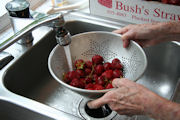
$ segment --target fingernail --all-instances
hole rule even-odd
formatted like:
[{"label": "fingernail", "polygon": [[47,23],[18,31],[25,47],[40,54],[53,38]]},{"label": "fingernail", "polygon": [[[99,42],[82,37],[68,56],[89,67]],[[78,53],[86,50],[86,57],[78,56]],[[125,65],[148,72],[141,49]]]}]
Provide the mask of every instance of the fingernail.
[{"label": "fingernail", "polygon": [[89,109],[97,109],[97,107],[93,106],[91,102],[93,101],[89,101],[88,103],[87,101],[87,107],[89,107]]},{"label": "fingernail", "polygon": [[93,107],[92,107],[90,102],[91,102],[90,100],[87,104],[87,106],[91,109],[93,109]]},{"label": "fingernail", "polygon": [[127,48],[126,42],[123,40],[123,47],[126,48]]}]

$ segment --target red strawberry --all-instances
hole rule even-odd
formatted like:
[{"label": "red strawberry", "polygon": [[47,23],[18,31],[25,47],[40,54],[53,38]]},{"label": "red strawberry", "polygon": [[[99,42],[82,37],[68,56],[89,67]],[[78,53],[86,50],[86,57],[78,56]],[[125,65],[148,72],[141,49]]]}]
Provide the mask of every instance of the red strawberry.
[{"label": "red strawberry", "polygon": [[111,63],[112,67],[112,69],[121,69],[122,67],[120,60],[118,58],[114,58],[112,61],[112,65]]},{"label": "red strawberry", "polygon": [[90,74],[92,70],[89,68],[85,68],[85,74],[88,75]]},{"label": "red strawberry", "polygon": [[96,81],[98,79],[98,75],[97,74],[93,74],[92,76],[94,81]]},{"label": "red strawberry", "polygon": [[85,63],[86,67],[92,69],[92,62],[90,61],[86,61]]},{"label": "red strawberry", "polygon": [[113,77],[115,78],[119,78],[123,76],[123,72],[121,70],[115,69],[117,70],[113,70]]},{"label": "red strawberry", "polygon": [[85,89],[93,90],[93,86],[95,86],[91,83],[85,85]]},{"label": "red strawberry", "polygon": [[97,64],[102,64],[104,60],[102,56],[98,55],[96,55],[92,57],[92,60],[93,64],[94,64],[99,65]]},{"label": "red strawberry", "polygon": [[84,71],[80,69],[77,69],[76,72],[80,77],[84,77],[85,75]]},{"label": "red strawberry", "polygon": [[86,84],[91,83],[92,83],[92,78],[88,77],[85,78]]},{"label": "red strawberry", "polygon": [[161,0],[161,2],[166,4],[166,2],[167,4],[169,0]]},{"label": "red strawberry", "polygon": [[70,83],[70,85],[76,87],[80,87],[81,85],[80,80],[79,80],[76,78],[74,78]]},{"label": "red strawberry", "polygon": [[79,79],[81,77],[75,72],[77,71],[70,71],[72,72],[68,72],[68,78],[71,80],[75,78]]},{"label": "red strawberry", "polygon": [[80,78],[80,88],[85,88],[85,78]]},{"label": "red strawberry", "polygon": [[94,84],[93,88],[95,89],[93,90],[103,90],[104,89],[103,86],[98,84]]},{"label": "red strawberry", "polygon": [[178,5],[180,2],[180,0],[169,0],[170,5],[171,4]]},{"label": "red strawberry", "polygon": [[104,77],[108,79],[108,80],[113,79],[113,71],[112,70],[108,70],[106,71],[101,75]]},{"label": "red strawberry", "polygon": [[85,88],[88,90],[94,90],[94,88]]},{"label": "red strawberry", "polygon": [[107,83],[106,89],[109,89],[113,88],[112,84],[110,82],[108,85]]},{"label": "red strawberry", "polygon": [[112,63],[121,63],[119,59],[118,58],[114,58],[112,61]]},{"label": "red strawberry", "polygon": [[81,81],[85,84],[86,83],[85,78],[80,78],[80,82]]},{"label": "red strawberry", "polygon": [[112,68],[115,69],[123,69],[123,65],[120,63],[112,63]]},{"label": "red strawberry", "polygon": [[78,69],[84,69],[85,63],[82,59],[79,59],[75,61],[75,68]]},{"label": "red strawberry", "polygon": [[105,84],[105,80],[103,76],[99,76],[97,80],[95,81],[97,85],[98,84],[104,86]]},{"label": "red strawberry", "polygon": [[109,70],[113,68],[112,67],[111,63],[107,62],[103,64],[105,70]]},{"label": "red strawberry", "polygon": [[71,82],[71,78],[70,80],[68,73],[69,74],[69,72],[67,73],[63,73],[63,80],[67,83]]},{"label": "red strawberry", "polygon": [[96,66],[95,65],[95,69],[94,67],[95,74],[100,75],[102,74],[104,70],[104,66],[100,64]]}]

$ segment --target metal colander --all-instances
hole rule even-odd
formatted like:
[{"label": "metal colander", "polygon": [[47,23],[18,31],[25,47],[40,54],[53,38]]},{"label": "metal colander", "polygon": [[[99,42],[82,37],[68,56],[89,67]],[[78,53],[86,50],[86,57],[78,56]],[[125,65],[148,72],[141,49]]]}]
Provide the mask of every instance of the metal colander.
[{"label": "metal colander", "polygon": [[[80,59],[87,60],[91,60],[92,56],[96,55],[100,55],[104,58],[105,62],[110,62],[115,58],[119,58],[122,63],[124,67],[124,77],[134,81],[138,80],[145,70],[147,65],[147,59],[145,54],[143,50],[138,44],[133,41],[132,40],[128,48],[123,48],[123,43],[121,39],[121,35],[110,32],[94,31],[96,32],[88,32],[79,34],[72,36],[72,41],[69,47],[71,55],[72,60],[73,64],[75,60]],[[96,98],[100,96],[104,93],[110,90],[111,89],[103,90],[87,90],[70,86],[63,81],[62,74],[65,72],[69,71],[67,60],[64,49],[62,46],[57,45],[51,52],[48,61],[48,65],[50,72],[55,79],[56,80],[60,83],[66,87],[83,95],[90,98]]]}]

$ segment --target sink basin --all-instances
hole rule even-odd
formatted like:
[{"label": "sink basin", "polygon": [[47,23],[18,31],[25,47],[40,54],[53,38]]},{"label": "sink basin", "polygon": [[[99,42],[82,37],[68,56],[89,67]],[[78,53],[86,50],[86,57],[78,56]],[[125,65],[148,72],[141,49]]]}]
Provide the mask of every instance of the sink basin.
[{"label": "sink basin", "polygon": [[3,120],[53,120],[53,119],[49,117],[43,116],[37,113],[24,108],[12,103],[6,101],[0,100],[0,118]]},{"label": "sink basin", "polygon": [[172,96],[178,82],[178,80],[180,77],[180,56],[178,55],[180,50],[180,46],[172,42],[165,42],[167,43],[162,43],[158,45],[144,49],[148,59],[148,66],[146,71],[144,75],[138,82],[144,85],[151,90],[155,92],[161,96],[166,98],[168,99],[172,99]]},{"label": "sink basin", "polygon": [[[49,54],[56,44],[55,36],[54,32],[48,29],[48,31],[46,35],[38,40],[38,42],[31,47],[26,50],[22,55],[15,59],[5,68],[2,74],[2,87],[6,94],[3,96],[2,94],[2,98],[6,98],[4,101],[0,101],[0,105],[4,106],[0,108],[0,113],[5,113],[2,108],[8,108],[12,109],[12,113],[17,110],[24,116],[34,116],[40,119],[57,119],[63,114],[66,118],[70,118],[74,120],[79,119],[84,119],[83,114],[80,107],[84,100],[84,98],[78,94],[70,90],[65,88],[53,79],[49,72],[48,67],[48,58]],[[176,44],[172,42],[168,42],[144,49],[148,59],[148,64],[147,69],[145,73],[137,82],[144,85],[151,90],[164,97],[171,100],[180,76],[180,57],[179,55],[180,47]],[[93,31],[111,31],[122,27],[122,25],[115,22],[105,21],[92,16],[88,16],[88,19],[85,19],[84,14],[71,13],[71,14],[64,17],[67,22],[65,26],[70,32],[73,35],[84,32]],[[136,116],[130,117],[119,115],[114,115],[113,120],[151,120],[153,119],[143,116]],[[7,113],[10,113],[9,109],[7,109]],[[41,108],[37,108],[38,105]],[[6,119],[6,114],[4,114],[4,115]]]}]

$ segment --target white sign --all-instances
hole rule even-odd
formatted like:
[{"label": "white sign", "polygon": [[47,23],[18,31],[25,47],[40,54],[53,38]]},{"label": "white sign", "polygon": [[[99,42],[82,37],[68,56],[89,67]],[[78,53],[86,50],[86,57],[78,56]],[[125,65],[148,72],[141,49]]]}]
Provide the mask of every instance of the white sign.
[{"label": "white sign", "polygon": [[157,2],[148,1],[138,0],[90,0],[90,8],[91,14],[107,17],[125,21],[133,23],[148,23],[162,21],[172,21],[170,20],[180,21],[180,6],[179,6],[164,4]]}]

